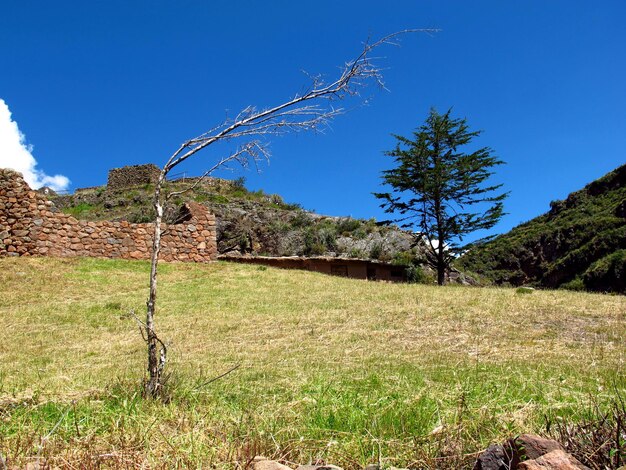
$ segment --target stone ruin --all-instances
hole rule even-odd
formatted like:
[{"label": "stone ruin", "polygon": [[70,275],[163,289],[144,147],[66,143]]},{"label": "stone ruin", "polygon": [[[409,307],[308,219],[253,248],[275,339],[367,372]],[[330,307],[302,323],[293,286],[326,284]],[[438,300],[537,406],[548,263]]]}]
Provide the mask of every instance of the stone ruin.
[{"label": "stone ruin", "polygon": [[125,166],[121,168],[115,168],[110,170],[108,174],[107,189],[115,190],[127,188],[135,186],[150,184],[155,184],[158,180],[161,171],[155,164],[145,164],[139,165]]},{"label": "stone ruin", "polygon": [[[135,259],[149,259],[152,242],[153,223],[132,224],[126,221],[83,221],[58,211],[45,195],[32,190],[17,171],[0,168],[0,256],[36,256],[89,257]],[[162,247],[159,259],[166,261],[180,261],[209,262],[217,259],[217,250],[215,216],[200,204],[190,202],[185,204],[181,212],[184,216],[182,223],[163,226]]]}]

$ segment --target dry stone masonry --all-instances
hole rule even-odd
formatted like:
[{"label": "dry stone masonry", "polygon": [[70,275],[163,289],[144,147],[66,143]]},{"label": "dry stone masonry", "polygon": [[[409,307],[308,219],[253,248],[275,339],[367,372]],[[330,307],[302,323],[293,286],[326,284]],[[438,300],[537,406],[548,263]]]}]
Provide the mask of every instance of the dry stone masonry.
[{"label": "dry stone masonry", "polygon": [[120,168],[111,169],[108,174],[107,188],[113,190],[122,189],[140,185],[151,184],[155,184],[158,180],[160,174],[160,170],[155,164],[145,164],[141,165],[127,166]]},{"label": "dry stone masonry", "polygon": [[[69,215],[58,212],[52,203],[44,195],[32,190],[24,180],[21,174],[12,170],[0,169],[0,256],[35,256],[90,257],[134,259],[148,259],[150,255],[153,227],[151,223],[135,224],[124,221],[117,222],[105,221],[92,222],[78,220]],[[182,209],[185,222],[164,227],[160,260],[169,261],[209,262],[217,259],[217,251],[215,217],[205,207],[190,201]]]}]

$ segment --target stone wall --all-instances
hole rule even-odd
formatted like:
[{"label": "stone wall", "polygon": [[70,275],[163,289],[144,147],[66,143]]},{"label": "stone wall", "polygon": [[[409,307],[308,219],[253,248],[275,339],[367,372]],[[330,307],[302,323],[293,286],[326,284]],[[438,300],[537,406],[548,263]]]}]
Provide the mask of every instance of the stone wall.
[{"label": "stone wall", "polygon": [[364,259],[329,257],[275,257],[253,256],[219,255],[221,260],[250,264],[256,264],[286,269],[295,269],[313,271],[327,274],[359,279],[379,280],[383,281],[402,282],[406,281],[406,267],[383,262]]},{"label": "stone wall", "polygon": [[160,170],[155,164],[145,164],[139,165],[127,166],[120,168],[111,169],[108,174],[107,189],[113,190],[122,189],[135,186],[156,183],[160,174]]},{"label": "stone wall", "polygon": [[[69,215],[58,212],[51,201],[43,195],[32,190],[23,179],[21,174],[12,170],[0,169],[0,256],[40,256],[121,258],[126,259],[149,259],[152,240],[153,224],[132,224],[128,222],[92,221],[80,221]],[[215,217],[204,206],[191,202],[182,207],[183,223],[165,226],[160,259],[167,261],[183,261],[206,262],[215,260],[217,256]]]}]

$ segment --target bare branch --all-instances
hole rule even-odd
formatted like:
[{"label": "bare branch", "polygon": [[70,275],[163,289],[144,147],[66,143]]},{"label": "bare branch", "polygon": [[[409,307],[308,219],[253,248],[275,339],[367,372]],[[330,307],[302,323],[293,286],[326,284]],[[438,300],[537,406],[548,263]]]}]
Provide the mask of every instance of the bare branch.
[{"label": "bare branch", "polygon": [[194,391],[204,387],[228,375],[234,371],[241,367],[241,364],[237,364],[225,372],[204,382],[197,386],[192,389]]},{"label": "bare branch", "polygon": [[[145,385],[144,394],[156,398],[161,392],[163,384],[163,369],[166,362],[167,348],[154,331],[154,317],[156,310],[158,265],[161,242],[164,204],[173,197],[184,193],[197,186],[204,177],[234,161],[246,167],[251,161],[256,165],[259,160],[270,157],[267,147],[259,138],[305,131],[321,132],[333,118],[343,113],[344,109],[333,106],[332,102],[359,95],[359,91],[368,83],[373,83],[384,89],[382,69],[373,63],[375,59],[370,54],[372,50],[384,44],[397,45],[396,40],[403,34],[419,32],[435,32],[436,30],[409,29],[391,34],[373,43],[366,42],[357,57],[344,64],[338,77],[327,84],[320,75],[310,76],[311,83],[303,92],[276,106],[259,110],[252,106],[245,107],[232,119],[228,118],[213,128],[183,143],[169,158],[163,167],[155,185],[153,205],[155,210],[155,217],[151,257],[150,280],[150,290],[147,302],[146,322],[139,325],[148,347],[148,368],[149,378]],[[250,140],[226,157],[222,158],[210,168],[189,188],[163,195],[162,190],[168,174],[171,170],[205,148],[215,143],[231,141],[235,139]],[[160,343],[160,350],[157,358],[157,349]]]},{"label": "bare branch", "polygon": [[146,342],[148,341],[147,337],[145,333],[146,327],[145,323],[136,315],[134,309],[131,309],[127,315],[125,316],[131,318],[132,318],[137,322],[142,339]]},{"label": "bare branch", "polygon": [[[232,121],[228,119],[214,128],[182,144],[181,148],[168,160],[164,167],[166,173],[199,151],[216,142],[254,135],[273,135],[302,130],[317,130],[343,111],[332,107],[324,108],[319,105],[300,105],[306,101],[340,100],[350,96],[358,96],[359,90],[365,86],[367,82],[373,82],[384,89],[382,69],[373,63],[376,58],[370,57],[371,51],[382,45],[398,45],[397,39],[402,35],[410,33],[433,33],[439,31],[435,29],[408,29],[393,33],[372,43],[366,42],[360,54],[352,60],[345,63],[338,78],[334,81],[326,84],[320,75],[311,76],[311,85],[304,92],[285,102],[274,107],[257,111],[255,107],[249,106],[240,111]],[[240,128],[248,128],[242,132]]]},{"label": "bare branch", "polygon": [[[194,189],[210,175],[219,168],[223,167],[232,161],[236,161],[245,166],[249,158],[257,162],[261,157],[269,158],[269,153],[266,147],[259,141],[250,141],[243,145],[239,149],[228,156],[222,158],[209,169],[204,172],[192,185],[180,191],[174,191],[167,194],[164,200],[168,201],[173,197],[181,195],[189,191]],[[248,158],[241,158],[246,156]]]}]

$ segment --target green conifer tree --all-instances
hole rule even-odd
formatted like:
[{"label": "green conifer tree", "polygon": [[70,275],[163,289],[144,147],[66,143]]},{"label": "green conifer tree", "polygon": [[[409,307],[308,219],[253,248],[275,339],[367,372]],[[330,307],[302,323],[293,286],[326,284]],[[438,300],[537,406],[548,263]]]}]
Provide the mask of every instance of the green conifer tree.
[{"label": "green conifer tree", "polygon": [[462,249],[461,243],[465,235],[474,231],[493,227],[503,215],[503,201],[508,193],[495,194],[502,185],[487,185],[486,180],[494,173],[490,170],[503,162],[493,155],[493,149],[486,147],[465,154],[462,149],[482,132],[469,130],[465,119],[451,118],[451,110],[441,115],[433,108],[424,124],[415,131],[411,139],[394,134],[398,142],[395,149],[384,154],[394,158],[397,167],[383,171],[382,178],[385,184],[392,187],[392,192],[373,194],[384,202],[380,205],[389,213],[396,213],[399,217],[394,222],[401,222],[403,227],[414,229],[427,243],[427,262],[436,270],[438,284],[443,285],[451,262]]}]

